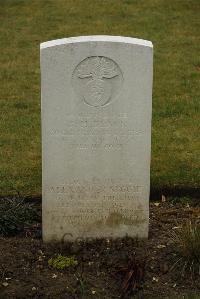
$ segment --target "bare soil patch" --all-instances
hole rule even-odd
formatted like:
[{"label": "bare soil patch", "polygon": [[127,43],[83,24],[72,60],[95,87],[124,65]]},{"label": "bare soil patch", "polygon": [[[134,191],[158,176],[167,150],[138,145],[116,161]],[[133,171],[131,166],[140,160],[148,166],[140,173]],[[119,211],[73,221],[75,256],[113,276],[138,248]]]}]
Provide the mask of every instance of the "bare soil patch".
[{"label": "bare soil patch", "polygon": [[[200,276],[192,277],[190,270],[183,274],[183,265],[177,262],[179,258],[172,239],[172,233],[183,223],[192,218],[198,220],[200,216],[200,209],[198,201],[189,202],[181,201],[175,203],[164,198],[161,202],[152,202],[150,206],[150,224],[149,239],[145,241],[139,241],[128,238],[114,240],[102,239],[79,243],[51,244],[43,244],[41,237],[41,218],[35,223],[26,227],[17,236],[0,238],[0,298],[115,298],[179,298],[183,298],[187,294],[195,293],[200,296]],[[74,256],[78,263],[63,270],[54,269],[48,265],[48,260],[58,254],[66,256]],[[142,271],[142,275],[138,274],[138,281],[134,282],[134,274],[138,269]],[[36,201],[35,206],[40,216],[41,208],[40,203]],[[130,262],[135,259],[136,269]],[[124,287],[126,283],[130,285],[125,292]]]}]

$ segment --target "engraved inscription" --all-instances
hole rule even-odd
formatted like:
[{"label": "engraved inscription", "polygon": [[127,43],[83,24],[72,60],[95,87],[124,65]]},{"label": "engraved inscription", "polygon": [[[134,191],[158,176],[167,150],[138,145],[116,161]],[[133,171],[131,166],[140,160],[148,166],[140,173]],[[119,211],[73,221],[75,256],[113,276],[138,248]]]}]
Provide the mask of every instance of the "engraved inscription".
[{"label": "engraved inscription", "polygon": [[94,107],[103,107],[111,103],[113,99],[120,90],[121,86],[123,80],[122,73],[118,65],[111,59],[107,57],[99,56],[91,56],[93,57],[88,57],[79,63],[75,69],[73,75],[73,84],[75,91],[82,100],[88,105]]},{"label": "engraved inscription", "polygon": [[98,117],[100,116],[93,117],[89,117],[71,116],[66,118],[63,124],[62,128],[56,127],[52,127],[48,132],[49,136],[54,137],[63,141],[67,142],[68,148],[84,150],[91,149],[93,152],[99,149],[102,150],[120,150],[125,147],[130,145],[133,141],[141,137],[144,133],[136,123],[135,128],[130,128],[129,118],[127,116],[119,117]]},{"label": "engraved inscription", "polygon": [[[99,212],[111,211],[120,212],[120,213],[126,209],[131,210],[134,202],[134,209],[137,205],[137,209],[143,209],[142,203],[140,199],[142,195],[143,186],[136,185],[130,184],[114,184],[108,185],[96,183],[88,183],[85,181],[81,183],[68,183],[58,186],[50,186],[44,190],[45,192],[51,194],[55,200],[51,207],[54,211],[67,207],[70,211],[71,214],[81,214],[85,213],[87,214],[89,210],[91,211],[95,209],[95,211],[99,210]],[[74,206],[74,202],[76,202],[76,206]]]},{"label": "engraved inscription", "polygon": [[102,229],[108,230],[115,228],[123,228],[126,226],[144,226],[148,219],[148,213],[145,200],[142,200],[145,189],[143,185],[135,185],[132,180],[124,181],[122,178],[114,179],[109,178],[102,180],[97,177],[94,177],[89,180],[69,180],[58,185],[46,186],[45,191],[50,197],[52,201],[51,206],[45,211],[51,215],[51,222],[55,231],[62,233],[70,232],[70,228],[82,230],[83,236],[87,231],[88,235],[93,230],[98,231],[100,234]]}]

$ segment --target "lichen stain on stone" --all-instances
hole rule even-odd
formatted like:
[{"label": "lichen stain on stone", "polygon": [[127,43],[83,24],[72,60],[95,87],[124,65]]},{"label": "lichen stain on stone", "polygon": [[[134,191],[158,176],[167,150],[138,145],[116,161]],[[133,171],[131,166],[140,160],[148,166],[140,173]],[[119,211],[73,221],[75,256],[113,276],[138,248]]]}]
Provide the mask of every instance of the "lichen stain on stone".
[{"label": "lichen stain on stone", "polygon": [[115,227],[122,225],[132,225],[136,226],[140,225],[145,222],[145,219],[141,217],[136,216],[136,218],[134,219],[127,217],[124,216],[119,213],[115,212],[111,212],[105,220],[101,219],[101,220],[95,222],[94,225],[99,227],[102,226],[106,226],[114,228]]}]

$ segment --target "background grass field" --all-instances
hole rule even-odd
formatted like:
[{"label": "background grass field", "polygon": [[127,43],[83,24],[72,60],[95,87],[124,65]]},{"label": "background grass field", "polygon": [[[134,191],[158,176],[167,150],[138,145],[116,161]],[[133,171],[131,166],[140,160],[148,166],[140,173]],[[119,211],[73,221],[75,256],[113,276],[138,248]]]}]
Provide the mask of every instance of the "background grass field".
[{"label": "background grass field", "polygon": [[153,101],[152,154],[151,175],[151,184],[153,188],[194,188],[200,185],[200,156],[198,150],[200,150],[199,133],[200,113],[200,0],[73,0],[0,0],[0,85],[0,195],[11,195],[19,192],[23,195],[41,195],[41,189],[40,93],[39,46],[40,42],[59,38],[82,35],[103,34],[131,36],[151,40],[154,45],[154,78]]}]

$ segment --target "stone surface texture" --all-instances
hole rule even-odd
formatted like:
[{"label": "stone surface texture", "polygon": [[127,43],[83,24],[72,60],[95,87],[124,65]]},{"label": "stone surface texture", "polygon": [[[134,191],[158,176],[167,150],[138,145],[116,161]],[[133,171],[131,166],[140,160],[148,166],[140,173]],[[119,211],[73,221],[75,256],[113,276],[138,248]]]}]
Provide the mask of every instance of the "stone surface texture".
[{"label": "stone surface texture", "polygon": [[42,104],[42,149],[43,213],[43,241],[77,240],[77,238],[122,237],[128,235],[134,237],[144,238],[148,236],[150,172],[151,130],[153,59],[153,47],[151,42],[127,37],[113,36],[87,36],[69,38],[41,43],[41,82]]}]

